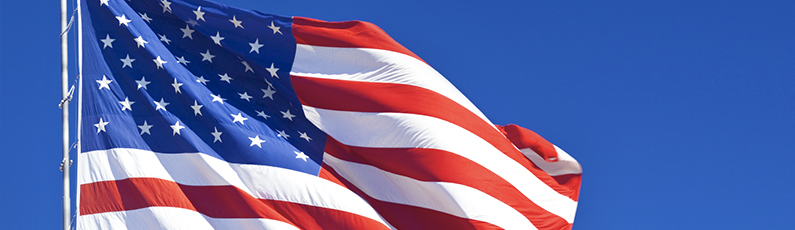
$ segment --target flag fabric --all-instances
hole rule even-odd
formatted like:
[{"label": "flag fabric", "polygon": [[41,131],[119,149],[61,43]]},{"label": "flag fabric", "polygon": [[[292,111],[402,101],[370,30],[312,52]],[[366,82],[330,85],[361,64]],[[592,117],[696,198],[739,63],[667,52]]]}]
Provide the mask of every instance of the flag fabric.
[{"label": "flag fabric", "polygon": [[581,177],[580,165],[569,155],[531,131],[514,125],[496,126],[440,74],[373,24],[358,21],[328,22],[299,17],[282,17],[200,0],[86,0],[81,3],[83,18],[83,49],[81,139],[78,160],[78,229],[570,229],[574,220]]}]

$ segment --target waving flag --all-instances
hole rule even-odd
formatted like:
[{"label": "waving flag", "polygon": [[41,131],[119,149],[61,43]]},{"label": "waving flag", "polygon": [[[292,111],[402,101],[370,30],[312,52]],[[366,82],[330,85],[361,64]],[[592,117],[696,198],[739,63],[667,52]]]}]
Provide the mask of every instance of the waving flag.
[{"label": "waving flag", "polygon": [[207,1],[132,0],[87,0],[82,3],[84,24],[81,152],[78,161],[79,206],[78,229],[569,229],[573,225],[582,170],[574,159],[533,132],[514,125],[495,126],[445,78],[374,25],[357,21],[335,23],[297,17],[283,17],[235,8]]}]

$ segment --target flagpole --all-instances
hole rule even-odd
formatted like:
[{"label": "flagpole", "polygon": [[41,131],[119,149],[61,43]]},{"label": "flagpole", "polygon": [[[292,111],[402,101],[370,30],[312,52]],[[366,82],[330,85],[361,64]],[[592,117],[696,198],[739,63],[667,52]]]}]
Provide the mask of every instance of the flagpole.
[{"label": "flagpole", "polygon": [[[82,91],[83,83],[82,79],[83,63],[83,42],[82,19],[82,0],[77,1],[77,33],[78,45],[77,49],[78,57],[78,102],[77,121],[76,150],[76,154],[79,158],[81,152],[81,148],[82,114]],[[79,214],[80,190],[78,186],[76,193],[76,210],[75,212],[77,217],[75,218],[76,224],[75,223],[76,229],[79,222]],[[78,162],[78,170],[80,166],[79,159]]]},{"label": "flagpole", "polygon": [[[63,141],[62,145],[63,155],[62,165],[63,179],[63,230],[69,230],[70,224],[70,195],[69,172],[70,161],[69,160],[69,138],[68,134],[69,130],[69,124],[68,117],[69,113],[68,106],[68,100],[62,100],[62,121]],[[67,22],[67,0],[61,0],[61,29],[62,33],[61,38],[61,62],[62,84],[62,98],[66,99],[69,97],[68,86],[68,41]]]}]

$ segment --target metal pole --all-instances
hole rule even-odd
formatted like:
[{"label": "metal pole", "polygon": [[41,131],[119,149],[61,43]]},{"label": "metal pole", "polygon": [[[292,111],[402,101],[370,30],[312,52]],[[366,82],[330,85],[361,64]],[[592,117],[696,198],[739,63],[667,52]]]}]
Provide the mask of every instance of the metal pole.
[{"label": "metal pole", "polygon": [[[78,45],[77,49],[78,55],[78,104],[77,119],[78,117],[77,127],[76,144],[77,142],[76,152],[76,156],[80,157],[81,151],[81,145],[82,110],[82,93],[83,83],[82,79],[83,61],[83,42],[82,19],[82,0],[77,0],[77,15],[78,19],[77,30]],[[79,217],[80,213],[79,214],[80,191],[79,186],[76,192],[76,215]],[[75,217],[76,225],[80,223],[79,219]],[[80,166],[80,161],[78,159],[78,170]]]},{"label": "metal pole", "polygon": [[[69,160],[69,122],[68,118],[69,114],[68,105],[68,101],[64,101],[62,108],[63,154],[63,158],[62,163],[63,167],[63,230],[69,230],[70,226],[70,198],[69,167],[71,162]],[[61,29],[62,33],[61,40],[61,53],[62,93],[62,98],[66,98],[69,96],[68,83],[68,32],[63,32],[67,30],[67,0],[61,0]]]}]

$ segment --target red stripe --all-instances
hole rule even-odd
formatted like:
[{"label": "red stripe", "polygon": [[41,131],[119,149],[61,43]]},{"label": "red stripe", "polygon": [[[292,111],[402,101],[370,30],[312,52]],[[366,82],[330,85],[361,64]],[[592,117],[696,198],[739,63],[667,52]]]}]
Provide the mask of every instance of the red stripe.
[{"label": "red stripe", "polygon": [[335,177],[338,178],[354,192],[364,199],[385,219],[397,229],[412,229],[421,230],[425,229],[442,230],[448,229],[453,230],[473,230],[496,229],[503,229],[486,222],[464,218],[437,211],[419,207],[381,201],[373,198],[364,193],[342,177],[332,168],[324,164],[323,167]]},{"label": "red stripe", "polygon": [[355,48],[369,48],[385,50],[406,54],[422,61],[422,59],[398,43],[377,26],[369,22],[357,21],[335,22],[328,22],[314,19],[299,17],[293,17],[293,22],[292,31],[297,43],[318,46],[334,47]]},{"label": "red stripe", "polygon": [[[554,179],[561,185],[568,188],[574,192],[575,199],[579,196],[581,185],[582,174],[564,174],[566,175],[561,175],[553,176]],[[574,200],[577,201],[577,199]]]},{"label": "red stripe", "polygon": [[282,214],[293,223],[302,229],[361,229],[365,230],[374,229],[381,229],[385,230],[389,228],[381,223],[369,218],[348,212],[314,206],[298,204],[284,201],[268,200],[264,200],[260,199],[260,201],[269,205]]},{"label": "red stripe", "polygon": [[341,186],[346,187],[345,185],[324,168],[322,167],[321,167],[319,172],[318,177],[325,179]]},{"label": "red stripe", "polygon": [[[509,125],[502,126],[496,125],[503,133],[517,148],[521,149],[530,148],[541,157],[548,162],[558,162],[558,155],[554,145],[533,131],[514,124],[507,124]],[[582,174],[568,174],[564,175],[552,176],[560,185],[569,188],[573,193],[573,200],[577,201],[580,191]]]},{"label": "red stripe", "polygon": [[333,209],[282,201],[258,199],[233,186],[197,186],[183,185],[170,181],[154,178],[131,178],[122,180],[98,182],[80,185],[80,215],[88,215],[98,213],[132,210],[150,207],[174,207],[192,210],[213,218],[260,218],[277,220],[294,225],[302,229],[387,229],[384,225],[374,220],[348,212]]},{"label": "red stripe", "polygon": [[472,161],[450,152],[434,149],[371,148],[359,147],[345,145],[328,136],[325,153],[346,161],[370,165],[389,172],[409,177],[420,181],[449,182],[468,186],[479,190],[505,203],[522,214],[539,229],[560,229],[570,225],[566,220],[545,210],[534,203],[509,183],[489,170]]},{"label": "red stripe", "polygon": [[[557,192],[574,200],[577,198],[574,192],[565,187],[559,185],[555,180],[532,163],[506,139],[502,133],[469,110],[439,93],[420,87],[402,84],[390,83],[363,82],[295,76],[291,76],[291,82],[302,104],[318,108],[342,111],[369,112],[393,112],[415,114],[429,116],[441,119],[457,125],[475,134],[524,167],[542,181]],[[335,95],[332,98],[326,95]]]},{"label": "red stripe", "polygon": [[497,128],[501,130],[506,137],[519,149],[530,148],[547,162],[558,162],[558,156],[553,144],[548,141],[536,133],[530,130],[514,124],[507,124],[509,125],[501,126],[497,125]]}]

